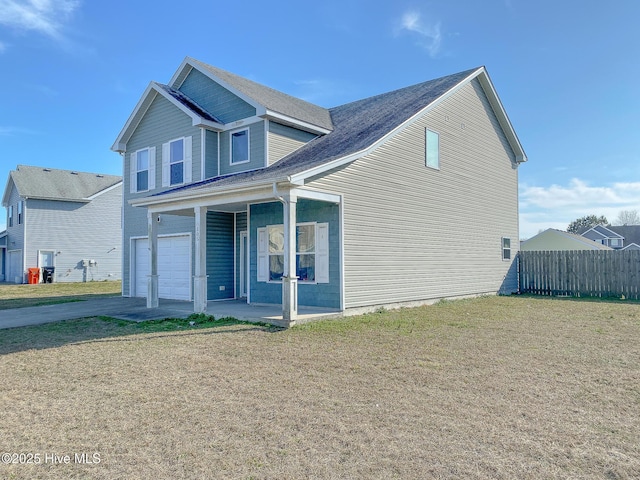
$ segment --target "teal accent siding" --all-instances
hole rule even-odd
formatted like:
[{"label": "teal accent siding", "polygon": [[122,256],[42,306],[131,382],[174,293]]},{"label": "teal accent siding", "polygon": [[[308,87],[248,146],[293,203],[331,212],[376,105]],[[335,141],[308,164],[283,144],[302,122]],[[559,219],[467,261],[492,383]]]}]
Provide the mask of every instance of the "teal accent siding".
[{"label": "teal accent siding", "polygon": [[229,91],[196,69],[192,69],[179,89],[181,91],[210,113],[226,124],[256,115],[256,109],[251,105]]},{"label": "teal accent siding", "polygon": [[264,121],[260,121],[249,125],[245,128],[249,128],[250,156],[250,161],[245,163],[233,164],[230,163],[230,143],[231,133],[238,130],[227,131],[220,134],[220,175],[224,175],[262,168],[265,166],[265,130]]},{"label": "teal accent siding", "polygon": [[[329,266],[330,282],[323,284],[306,284],[302,282],[298,284],[298,306],[314,306],[340,309],[340,238],[339,205],[313,200],[299,199],[297,206],[297,223],[310,222],[329,223]],[[278,202],[250,205],[250,275],[251,303],[273,303],[277,304],[282,302],[282,287],[280,283],[257,282],[257,229],[264,227],[283,223],[283,205]]]},{"label": "teal accent siding", "polygon": [[[207,286],[207,290],[208,300],[230,299],[234,297],[234,236],[233,231],[234,215],[229,213],[207,212],[207,273],[208,277]],[[224,290],[220,289],[224,286]]]},{"label": "teal accent siding", "polygon": [[[240,260],[240,232],[247,230],[247,216],[246,212],[236,213],[236,228],[235,233],[236,243],[235,241],[236,249],[236,297],[240,297],[240,281],[241,277],[240,268],[241,263]],[[247,237],[247,243],[249,243],[249,239]]]},{"label": "teal accent siding", "polygon": [[205,178],[212,178],[218,176],[218,141],[219,135],[217,132],[205,131]]}]

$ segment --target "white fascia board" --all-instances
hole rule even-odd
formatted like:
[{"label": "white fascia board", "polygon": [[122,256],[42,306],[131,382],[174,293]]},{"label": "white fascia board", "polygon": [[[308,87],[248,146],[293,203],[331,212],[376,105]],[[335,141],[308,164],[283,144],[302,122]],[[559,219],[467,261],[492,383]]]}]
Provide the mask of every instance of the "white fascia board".
[{"label": "white fascia board", "polygon": [[[195,67],[191,63],[192,57],[187,56],[182,62],[168,83],[171,87],[175,89],[180,89],[181,85],[176,84],[177,80],[182,76],[184,69],[187,68],[190,70]],[[185,75],[185,79],[188,74]]]},{"label": "white fascia board", "polygon": [[[255,190],[268,188],[270,193],[274,182],[273,180],[265,181],[251,183],[245,183],[241,185],[229,186],[225,188],[217,188],[213,191],[208,189],[203,189],[189,192],[181,191],[164,195],[160,195],[129,200],[129,204],[133,206],[149,206],[173,203],[182,205],[184,203],[205,198],[210,198],[237,193],[242,194]],[[269,198],[274,198],[272,193]],[[223,203],[230,203],[227,200]]]},{"label": "white fascia board", "polygon": [[[157,94],[157,90],[153,87],[155,82],[150,82],[137,104],[111,148],[112,151],[122,153],[126,151],[126,143],[130,134],[128,135],[129,130],[136,127],[138,122],[134,125],[133,123],[139,113],[141,113],[140,119],[142,118]],[[150,94],[154,96],[147,102],[147,98]],[[140,111],[143,109],[144,107],[144,111]]]},{"label": "white fascia board", "polygon": [[342,195],[337,194],[313,189],[305,188],[293,188],[290,190],[290,194],[300,198],[322,201],[330,203],[339,204],[342,202]]},{"label": "white fascia board", "polygon": [[522,163],[528,161],[527,157],[510,120],[496,91],[485,67],[481,67],[477,73],[479,81],[497,117],[516,156],[516,163]]},{"label": "white fascia board", "polygon": [[146,207],[150,213],[164,213],[190,210],[200,207],[210,207],[223,206],[231,204],[252,203],[259,203],[275,200],[271,187],[264,185],[263,188],[244,191],[239,190],[225,193],[227,194],[217,193],[214,195],[204,196],[196,198],[175,200],[159,204],[143,205],[131,205],[135,207],[141,206]]},{"label": "white fascia board", "polygon": [[275,112],[271,110],[265,110],[264,117],[270,120],[273,120],[279,123],[285,124],[305,131],[319,135],[325,135],[333,131],[322,127],[306,122],[296,119],[292,117]]}]

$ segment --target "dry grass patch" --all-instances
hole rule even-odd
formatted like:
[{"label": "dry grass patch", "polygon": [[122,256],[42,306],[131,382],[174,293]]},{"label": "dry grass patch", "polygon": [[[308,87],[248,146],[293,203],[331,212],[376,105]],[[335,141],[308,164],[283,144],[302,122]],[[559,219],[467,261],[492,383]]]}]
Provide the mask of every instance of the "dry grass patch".
[{"label": "dry grass patch", "polygon": [[90,298],[121,295],[121,281],[104,281],[102,282],[70,283],[59,283],[30,285],[0,284],[0,310],[69,302],[80,301]]},{"label": "dry grass patch", "polygon": [[197,329],[181,323],[166,332],[148,324],[140,334],[131,325],[94,319],[4,331],[0,343],[1,408],[0,451],[69,454],[80,452],[100,452],[99,465],[0,465],[2,478],[411,478],[529,479],[552,478],[632,479],[640,476],[640,305],[510,297],[489,297],[310,324],[283,331],[262,326],[228,323]]}]

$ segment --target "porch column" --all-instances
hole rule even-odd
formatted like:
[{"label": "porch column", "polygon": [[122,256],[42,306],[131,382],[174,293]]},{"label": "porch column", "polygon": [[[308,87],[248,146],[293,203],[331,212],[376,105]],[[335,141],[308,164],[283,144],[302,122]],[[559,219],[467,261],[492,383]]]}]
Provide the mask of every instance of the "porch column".
[{"label": "porch column", "polygon": [[195,264],[194,287],[194,313],[202,313],[206,312],[207,306],[207,286],[206,261],[207,211],[207,207],[195,207]]},{"label": "porch column", "polygon": [[283,305],[283,320],[291,324],[295,323],[297,316],[297,308],[298,306],[297,297],[296,252],[296,228],[297,206],[297,197],[294,195],[289,195],[283,200],[284,218],[283,226],[284,228],[284,269],[282,281]]},{"label": "porch column", "polygon": [[147,215],[148,223],[148,237],[149,259],[149,268],[147,298],[147,308],[157,308],[159,305],[158,278],[158,222],[159,214],[148,211]]}]

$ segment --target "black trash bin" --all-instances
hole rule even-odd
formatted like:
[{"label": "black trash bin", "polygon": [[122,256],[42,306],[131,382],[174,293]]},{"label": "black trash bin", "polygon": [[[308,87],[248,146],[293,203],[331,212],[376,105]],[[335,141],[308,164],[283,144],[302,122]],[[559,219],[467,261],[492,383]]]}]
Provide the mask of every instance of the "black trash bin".
[{"label": "black trash bin", "polygon": [[53,283],[54,274],[55,270],[55,267],[43,267],[42,270],[42,275],[43,283]]}]

